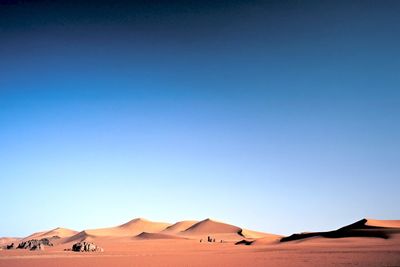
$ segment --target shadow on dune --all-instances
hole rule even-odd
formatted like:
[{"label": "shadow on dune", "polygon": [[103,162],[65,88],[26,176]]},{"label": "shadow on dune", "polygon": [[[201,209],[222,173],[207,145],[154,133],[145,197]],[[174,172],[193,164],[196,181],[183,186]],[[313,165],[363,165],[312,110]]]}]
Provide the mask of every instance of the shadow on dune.
[{"label": "shadow on dune", "polygon": [[235,245],[250,245],[255,241],[249,240],[241,240],[237,242],[236,241]]},{"label": "shadow on dune", "polygon": [[279,242],[284,242],[304,239],[312,237],[339,238],[352,237],[369,237],[376,238],[389,239],[392,234],[400,233],[400,228],[396,228],[379,226],[375,226],[367,225],[368,221],[366,218],[361,220],[347,226],[340,228],[336,230],[324,232],[315,232],[295,234],[291,235],[287,237],[283,237]]}]

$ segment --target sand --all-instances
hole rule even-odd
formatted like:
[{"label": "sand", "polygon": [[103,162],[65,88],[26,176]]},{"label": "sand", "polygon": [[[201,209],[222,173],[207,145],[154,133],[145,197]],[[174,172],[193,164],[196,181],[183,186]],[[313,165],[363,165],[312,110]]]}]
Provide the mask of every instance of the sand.
[{"label": "sand", "polygon": [[188,221],[181,221],[174,224],[165,228],[162,232],[165,233],[176,234],[180,232],[184,231],[193,226],[193,225],[198,223],[198,221],[190,220],[186,220]]},{"label": "sand", "polygon": [[[62,267],[77,266],[179,266],[305,266],[400,266],[400,234],[396,231],[391,231],[389,238],[365,237],[328,238],[321,236],[316,236],[285,242],[279,242],[279,236],[266,233],[254,232],[263,237],[248,239],[252,241],[250,245],[235,245],[236,241],[247,239],[240,232],[246,232],[242,228],[208,219],[200,222],[190,221],[179,222],[173,227],[169,224],[160,230],[160,224],[141,219],[137,220],[115,227],[82,231],[77,234],[72,230],[70,237],[61,238],[59,242],[52,247],[46,247],[45,251],[11,250],[0,250],[0,267],[25,266],[58,266]],[[104,248],[104,252],[72,252],[63,250],[71,247],[74,242],[80,238],[89,239]],[[236,240],[213,243],[207,242],[199,242],[199,237],[204,235],[228,235]],[[396,229],[396,222],[390,221],[367,220],[361,225]],[[114,228],[123,228],[127,232],[137,233],[143,227],[151,230],[142,232],[134,236],[122,235],[123,230]],[[88,236],[90,232],[98,235]],[[356,227],[361,227],[357,221]],[[113,232],[118,235],[112,237]]]},{"label": "sand", "polygon": [[6,244],[17,243],[21,240],[20,238],[12,237],[3,237],[1,238],[0,239],[0,247],[3,246],[8,245]]},{"label": "sand", "polygon": [[24,238],[23,237],[23,241],[34,239],[38,239],[47,238],[57,237],[62,238],[69,237],[78,233],[77,231],[65,228],[58,227],[58,228],[53,229],[48,231],[44,231],[35,233]]}]

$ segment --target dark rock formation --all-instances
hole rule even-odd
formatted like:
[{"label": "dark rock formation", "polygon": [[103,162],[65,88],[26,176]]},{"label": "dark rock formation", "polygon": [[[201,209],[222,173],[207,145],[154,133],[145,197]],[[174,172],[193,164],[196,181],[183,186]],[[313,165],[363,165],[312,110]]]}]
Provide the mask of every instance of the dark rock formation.
[{"label": "dark rock formation", "polygon": [[44,244],[43,246],[40,242],[39,244],[34,245],[29,249],[32,250],[44,250]]},{"label": "dark rock formation", "polygon": [[42,245],[49,246],[53,246],[53,245],[49,239],[45,238],[39,240]]},{"label": "dark rock formation", "polygon": [[14,243],[10,243],[12,244],[6,246],[6,249],[13,249],[14,247]]},{"label": "dark rock formation", "polygon": [[79,243],[75,243],[72,247],[72,251],[77,252],[103,252],[103,248],[100,247],[93,243],[87,242],[77,242]]},{"label": "dark rock formation", "polygon": [[44,246],[53,246],[53,244],[46,238],[44,238],[39,240],[35,239],[30,240],[19,243],[19,244],[17,247],[17,249],[21,249],[38,250],[43,250],[44,248]]}]

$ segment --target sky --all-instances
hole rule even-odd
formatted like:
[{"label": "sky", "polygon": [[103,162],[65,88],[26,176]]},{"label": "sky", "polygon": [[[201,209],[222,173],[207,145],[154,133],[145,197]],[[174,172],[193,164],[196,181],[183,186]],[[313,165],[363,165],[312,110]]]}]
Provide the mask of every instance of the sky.
[{"label": "sky", "polygon": [[211,218],[251,229],[286,235],[296,232],[332,230],[363,218],[399,219],[400,155],[400,3],[396,1],[65,1],[2,1],[0,5],[0,179],[1,205],[0,236],[25,236],[33,232],[61,226],[77,230],[118,225],[137,217],[158,221],[174,222],[182,220]]}]

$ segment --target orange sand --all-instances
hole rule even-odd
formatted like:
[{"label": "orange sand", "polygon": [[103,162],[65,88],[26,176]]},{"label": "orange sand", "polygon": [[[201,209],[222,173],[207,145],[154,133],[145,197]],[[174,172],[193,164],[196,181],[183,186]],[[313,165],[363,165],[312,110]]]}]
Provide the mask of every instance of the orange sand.
[{"label": "orange sand", "polygon": [[[45,251],[11,250],[0,250],[0,267],[27,266],[38,266],[42,267],[53,266],[67,267],[72,266],[100,266],[234,266],[366,266],[400,266],[400,234],[396,231],[389,231],[390,235],[388,239],[369,237],[328,238],[317,236],[286,242],[279,242],[280,236],[246,230],[232,225],[214,221],[208,219],[197,223],[193,221],[179,223],[175,225],[156,223],[141,219],[137,219],[116,227],[90,230],[80,232],[60,230],[61,228],[35,234],[39,237],[46,233],[53,235],[54,231],[58,231],[59,237],[63,234],[72,234],[58,239],[54,247],[45,247]],[[104,248],[104,252],[72,252],[63,250],[71,247],[75,241],[87,240],[92,241]],[[367,220],[365,225],[383,228],[389,227],[397,228],[395,221],[387,221]],[[229,241],[211,243],[198,241],[206,235],[215,236],[225,236],[233,239]],[[235,242],[244,239],[255,241],[250,245],[235,245]],[[253,238],[246,238],[246,231],[253,234]]]}]

